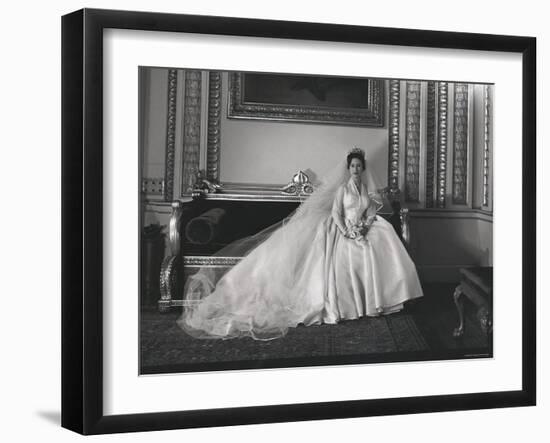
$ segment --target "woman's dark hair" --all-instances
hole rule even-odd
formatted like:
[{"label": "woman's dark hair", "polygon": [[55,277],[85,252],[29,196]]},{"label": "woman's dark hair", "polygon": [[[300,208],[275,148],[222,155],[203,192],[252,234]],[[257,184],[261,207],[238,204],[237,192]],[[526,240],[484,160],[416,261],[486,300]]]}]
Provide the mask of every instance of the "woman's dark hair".
[{"label": "woman's dark hair", "polygon": [[366,168],[366,164],[364,156],[360,153],[356,152],[352,152],[347,155],[347,167],[349,168],[350,165],[353,158],[354,159],[355,158],[360,160],[362,164],[363,170]]}]

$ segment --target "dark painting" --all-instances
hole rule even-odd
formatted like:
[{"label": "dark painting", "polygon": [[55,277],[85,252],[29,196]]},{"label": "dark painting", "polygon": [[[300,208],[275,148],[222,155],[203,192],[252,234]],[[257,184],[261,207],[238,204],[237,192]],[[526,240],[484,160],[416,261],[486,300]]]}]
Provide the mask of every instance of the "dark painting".
[{"label": "dark painting", "polygon": [[302,106],[320,106],[332,108],[353,108],[368,109],[368,81],[364,79],[329,77],[282,75],[263,74],[245,74],[245,80],[243,94],[244,103],[260,103]]},{"label": "dark painting", "polygon": [[230,73],[230,96],[228,117],[235,118],[293,121],[367,126],[383,126],[383,81],[365,78],[296,75],[284,74],[241,73]]}]

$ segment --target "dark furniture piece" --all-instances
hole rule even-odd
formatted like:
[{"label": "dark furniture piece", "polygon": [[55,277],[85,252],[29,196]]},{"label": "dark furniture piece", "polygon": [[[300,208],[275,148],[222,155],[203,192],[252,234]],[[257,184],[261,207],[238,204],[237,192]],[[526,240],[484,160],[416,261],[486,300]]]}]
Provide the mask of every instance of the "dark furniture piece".
[{"label": "dark furniture piece", "polygon": [[157,224],[151,224],[142,228],[141,237],[140,260],[140,276],[141,280],[140,305],[145,306],[151,305],[154,306],[160,295],[159,272],[161,268],[164,254],[165,236],[163,229],[164,227]]},{"label": "dark furniture piece", "polygon": [[464,299],[463,295],[473,302],[477,309],[477,317],[484,333],[490,338],[493,326],[492,319],[493,271],[493,267],[476,267],[472,268],[460,268],[461,280],[454,293],[454,301],[457,307],[459,319],[459,325],[454,329],[453,333],[454,337],[459,338],[464,334],[465,327],[464,318]]},{"label": "dark furniture piece", "polygon": [[[256,190],[248,192],[229,193],[207,182],[207,186],[200,186],[188,200],[180,200],[173,202],[169,228],[170,248],[163,262],[161,273],[161,295],[158,305],[160,312],[167,312],[171,307],[184,305],[182,295],[186,278],[203,266],[230,267],[236,264],[242,257],[212,255],[234,240],[255,234],[289,216],[313,190],[295,189],[281,189],[277,191]],[[392,224],[406,246],[408,243],[408,211],[401,208],[399,201],[396,197],[378,213]],[[381,190],[387,201],[386,190]]]}]

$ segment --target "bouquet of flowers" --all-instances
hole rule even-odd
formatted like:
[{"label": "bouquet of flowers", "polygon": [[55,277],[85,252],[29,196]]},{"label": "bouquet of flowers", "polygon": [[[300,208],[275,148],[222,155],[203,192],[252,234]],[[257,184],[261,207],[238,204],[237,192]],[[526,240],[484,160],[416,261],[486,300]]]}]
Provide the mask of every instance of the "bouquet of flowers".
[{"label": "bouquet of flowers", "polygon": [[366,220],[362,220],[355,224],[348,227],[345,235],[349,238],[354,240],[359,243],[368,243],[367,236],[368,232],[372,224],[376,218],[375,216],[369,216]]}]

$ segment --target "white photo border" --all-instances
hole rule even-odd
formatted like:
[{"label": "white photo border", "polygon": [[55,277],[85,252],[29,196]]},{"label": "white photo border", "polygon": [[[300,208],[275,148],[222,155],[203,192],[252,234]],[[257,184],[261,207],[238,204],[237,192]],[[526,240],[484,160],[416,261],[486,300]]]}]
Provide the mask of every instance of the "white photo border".
[{"label": "white photo border", "polygon": [[[105,415],[319,402],[522,390],[522,274],[522,217],[509,217],[510,201],[517,208],[522,208],[522,188],[505,187],[511,177],[518,173],[522,143],[522,57],[521,53],[422,48],[379,45],[240,37],[113,29],[105,29],[104,33],[103,120],[103,208],[104,212],[103,241],[104,260],[103,265],[103,410]],[[138,279],[139,200],[136,195],[138,191],[138,66],[323,74],[370,77],[494,83],[494,233],[494,358],[461,360],[253,370],[139,376]]]}]

